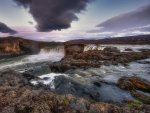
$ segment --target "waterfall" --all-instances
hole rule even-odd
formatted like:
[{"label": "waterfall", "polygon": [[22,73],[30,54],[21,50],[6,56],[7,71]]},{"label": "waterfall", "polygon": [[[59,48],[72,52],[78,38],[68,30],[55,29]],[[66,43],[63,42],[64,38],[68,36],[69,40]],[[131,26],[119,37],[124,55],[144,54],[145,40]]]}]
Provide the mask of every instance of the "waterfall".
[{"label": "waterfall", "polygon": [[85,45],[84,50],[84,51],[95,50],[102,50],[107,46],[93,44],[87,44],[89,45]]},{"label": "waterfall", "polygon": [[52,47],[42,48],[39,53],[39,54],[28,56],[25,60],[32,62],[36,62],[49,61],[53,62],[61,60],[64,56],[64,47],[62,46],[54,46],[56,47]]},{"label": "waterfall", "polygon": [[18,56],[20,57],[6,59],[4,60],[0,60],[0,70],[2,70],[8,68],[18,68],[22,70],[25,68],[35,67],[37,65],[33,66],[33,65],[38,63],[45,62],[53,62],[60,61],[64,56],[64,47],[62,46],[54,46],[56,47],[52,47],[42,48],[38,54],[32,55]]}]

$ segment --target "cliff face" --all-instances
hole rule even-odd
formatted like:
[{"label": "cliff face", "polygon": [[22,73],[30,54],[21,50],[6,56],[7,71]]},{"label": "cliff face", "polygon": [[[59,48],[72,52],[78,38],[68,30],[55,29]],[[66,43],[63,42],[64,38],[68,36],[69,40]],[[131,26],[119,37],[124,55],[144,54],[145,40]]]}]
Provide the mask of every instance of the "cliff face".
[{"label": "cliff face", "polygon": [[38,43],[34,41],[24,39],[16,37],[9,37],[5,38],[1,38],[0,41],[0,54],[1,56],[12,55],[28,54],[33,54],[38,53],[40,49]]},{"label": "cliff face", "polygon": [[19,43],[2,43],[4,44],[0,44],[0,53],[13,53],[17,54],[21,53],[21,49],[19,45]]}]

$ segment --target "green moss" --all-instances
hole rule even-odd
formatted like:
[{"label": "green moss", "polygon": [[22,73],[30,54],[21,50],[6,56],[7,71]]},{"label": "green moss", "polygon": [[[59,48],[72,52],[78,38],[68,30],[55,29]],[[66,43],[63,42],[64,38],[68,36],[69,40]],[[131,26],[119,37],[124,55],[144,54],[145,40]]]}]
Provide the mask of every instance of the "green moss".
[{"label": "green moss", "polygon": [[132,107],[138,107],[144,104],[140,101],[135,101],[127,104],[129,105],[127,106]]},{"label": "green moss", "polygon": [[64,106],[68,106],[69,104],[69,100],[67,96],[65,96],[63,100],[63,104]]}]

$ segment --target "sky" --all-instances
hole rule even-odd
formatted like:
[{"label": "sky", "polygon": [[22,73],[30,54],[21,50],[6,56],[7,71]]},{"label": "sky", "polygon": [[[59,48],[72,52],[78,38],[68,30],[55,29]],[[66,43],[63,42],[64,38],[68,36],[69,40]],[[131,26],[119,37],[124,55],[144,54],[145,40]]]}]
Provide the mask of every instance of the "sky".
[{"label": "sky", "polygon": [[98,39],[108,37],[113,37],[131,35],[150,34],[150,0],[69,0],[71,1],[65,0],[7,0],[0,0],[0,37],[8,36],[11,35],[16,36],[20,36],[26,38],[35,40],[52,41],[64,41],[76,39]]}]

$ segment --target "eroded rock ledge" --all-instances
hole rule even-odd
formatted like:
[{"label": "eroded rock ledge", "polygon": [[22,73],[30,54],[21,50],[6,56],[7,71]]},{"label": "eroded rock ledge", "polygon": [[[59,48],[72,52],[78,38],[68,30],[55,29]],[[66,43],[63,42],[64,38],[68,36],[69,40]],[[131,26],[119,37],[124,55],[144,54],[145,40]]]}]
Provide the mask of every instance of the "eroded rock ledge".
[{"label": "eroded rock ledge", "polygon": [[25,75],[15,72],[11,70],[5,70],[7,71],[0,72],[0,113],[140,113],[138,112],[143,113],[149,112],[148,107],[142,106],[136,108],[120,107],[112,104],[102,103],[92,103],[87,100],[85,100],[81,98],[77,98],[70,95],[61,96],[43,89],[41,88],[37,88],[33,87],[25,77]]},{"label": "eroded rock ledge", "polygon": [[129,63],[137,60],[146,59],[150,57],[150,50],[142,50],[139,52],[129,51],[131,52],[121,52],[115,47],[108,47],[103,50],[96,50],[84,51],[84,45],[82,44],[74,44],[70,45],[65,45],[65,56],[61,61],[50,64],[50,68],[54,71],[59,72],[64,72],[70,69],[83,68],[88,68],[92,67],[96,68],[101,66],[102,65],[116,65],[121,64],[126,65]]}]

